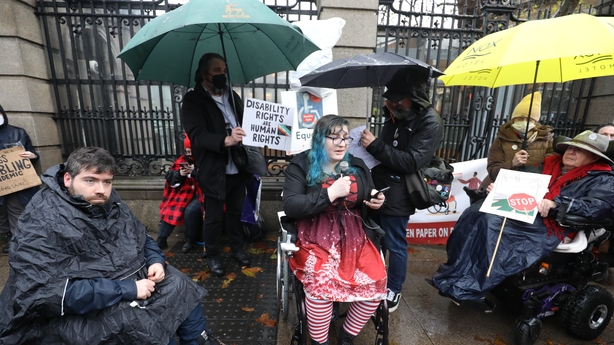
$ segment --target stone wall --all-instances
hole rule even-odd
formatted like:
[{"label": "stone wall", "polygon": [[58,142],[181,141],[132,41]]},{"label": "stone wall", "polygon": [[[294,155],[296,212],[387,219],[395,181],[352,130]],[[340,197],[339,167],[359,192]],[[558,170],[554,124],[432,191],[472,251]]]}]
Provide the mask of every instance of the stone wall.
[{"label": "stone wall", "polygon": [[[344,19],[346,23],[342,31],[342,35],[333,49],[334,59],[339,59],[352,57],[358,54],[373,54],[375,48],[377,29],[377,20],[378,0],[318,0],[317,4],[319,11],[319,19],[326,19],[337,17]],[[348,119],[352,128],[358,126],[366,124],[366,119],[370,114],[372,101],[371,96],[372,90],[368,88],[337,89],[339,115]]]},{"label": "stone wall", "polygon": [[36,0],[1,0],[0,8],[0,103],[6,111],[10,124],[24,128],[29,135],[41,158],[36,167],[39,172],[61,161],[60,141],[57,128],[52,117],[55,111],[55,101],[51,84],[44,45],[43,34],[39,19],[35,14],[36,6]]}]

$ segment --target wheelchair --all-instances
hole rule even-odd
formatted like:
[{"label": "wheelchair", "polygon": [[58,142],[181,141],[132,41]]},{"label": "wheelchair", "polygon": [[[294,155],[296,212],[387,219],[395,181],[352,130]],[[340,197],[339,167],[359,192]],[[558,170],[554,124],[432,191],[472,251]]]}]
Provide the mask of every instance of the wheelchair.
[{"label": "wheelchair", "polygon": [[614,297],[605,289],[596,285],[588,285],[589,281],[599,281],[608,277],[608,263],[599,261],[595,249],[598,244],[609,237],[611,233],[602,228],[611,225],[611,220],[594,221],[578,216],[563,214],[556,218],[560,225],[578,230],[576,237],[569,243],[563,242],[550,254],[522,272],[508,277],[491,291],[493,296],[521,315],[516,321],[514,339],[515,345],[533,345],[539,336],[543,318],[554,315],[557,310],[561,312],[564,325],[570,335],[585,340],[593,339],[600,335],[608,325],[614,310]]},{"label": "wheelchair", "polygon": [[[277,255],[277,295],[280,307],[280,314],[285,322],[288,318],[291,293],[294,298],[296,307],[297,323],[291,341],[290,345],[308,345],[309,333],[307,323],[307,315],[305,301],[306,296],[301,283],[290,270],[288,260],[298,248],[292,242],[292,234],[288,232],[288,228],[293,228],[294,224],[286,218],[285,214],[282,210],[278,215],[280,226],[280,234],[278,238]],[[388,345],[388,336],[389,332],[388,323],[389,312],[385,298],[380,303],[374,314],[371,316],[371,320],[375,327],[376,332],[375,341],[375,345]],[[333,315],[331,323],[345,316],[345,314],[339,314],[340,306],[338,302],[333,303]]]}]

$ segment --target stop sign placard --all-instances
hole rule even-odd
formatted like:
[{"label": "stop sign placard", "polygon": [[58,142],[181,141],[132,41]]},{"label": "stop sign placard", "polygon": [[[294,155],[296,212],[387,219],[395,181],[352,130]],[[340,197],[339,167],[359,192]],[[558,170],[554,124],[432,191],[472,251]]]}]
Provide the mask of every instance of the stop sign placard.
[{"label": "stop sign placard", "polygon": [[536,199],[532,196],[525,193],[518,193],[512,195],[507,199],[510,206],[516,210],[524,212],[530,211],[537,207],[537,203]]}]

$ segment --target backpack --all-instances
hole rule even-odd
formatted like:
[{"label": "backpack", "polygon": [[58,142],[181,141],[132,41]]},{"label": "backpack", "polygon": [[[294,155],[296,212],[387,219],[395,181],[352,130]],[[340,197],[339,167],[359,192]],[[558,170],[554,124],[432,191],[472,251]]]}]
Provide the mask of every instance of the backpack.
[{"label": "backpack", "polygon": [[444,206],[451,193],[451,185],[454,178],[453,174],[454,168],[444,160],[438,157],[434,156],[429,163],[414,173],[405,175],[406,185],[410,196],[410,200],[416,209],[422,210],[430,207],[434,205],[442,204]]}]

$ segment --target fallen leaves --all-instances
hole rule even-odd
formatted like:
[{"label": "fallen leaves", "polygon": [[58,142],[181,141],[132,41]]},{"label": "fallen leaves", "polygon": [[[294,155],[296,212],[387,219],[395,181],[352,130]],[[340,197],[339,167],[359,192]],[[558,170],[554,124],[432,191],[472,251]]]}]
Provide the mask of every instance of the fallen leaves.
[{"label": "fallen leaves", "polygon": [[192,268],[183,268],[179,270],[185,274],[188,274],[191,269]]},{"label": "fallen leaves", "polygon": [[218,303],[222,303],[224,300],[221,298],[217,298],[215,301]]},{"label": "fallen leaves", "polygon": [[265,252],[265,250],[260,248],[252,247],[253,248],[249,248],[247,252],[250,254],[255,255],[264,254]]},{"label": "fallen leaves", "polygon": [[242,269],[242,273],[247,276],[250,277],[256,277],[256,273],[262,272],[264,270],[260,267],[246,267]]},{"label": "fallen leaves", "polygon": [[407,247],[407,252],[412,254],[415,253],[419,252],[419,251],[410,247]]},{"label": "fallen leaves", "polygon": [[224,277],[226,278],[222,283],[222,284],[221,288],[223,289],[227,288],[232,281],[236,279],[236,274],[234,273],[229,273]]},{"label": "fallen leaves", "polygon": [[203,270],[196,273],[192,276],[192,279],[194,282],[203,281],[209,277],[210,275],[210,274],[208,270]]},{"label": "fallen leaves", "polygon": [[261,294],[257,295],[258,300],[259,299],[262,299],[263,298],[263,294]]},{"label": "fallen leaves", "polygon": [[252,307],[242,307],[242,310],[246,312],[252,312],[256,309]]},{"label": "fallen leaves", "polygon": [[266,327],[272,328],[275,327],[276,321],[277,320],[270,319],[268,313],[265,313],[260,316],[260,317],[256,319],[257,322],[262,324]]},{"label": "fallen leaves", "polygon": [[169,251],[165,252],[164,253],[167,258],[171,258],[175,255],[171,252]]}]

